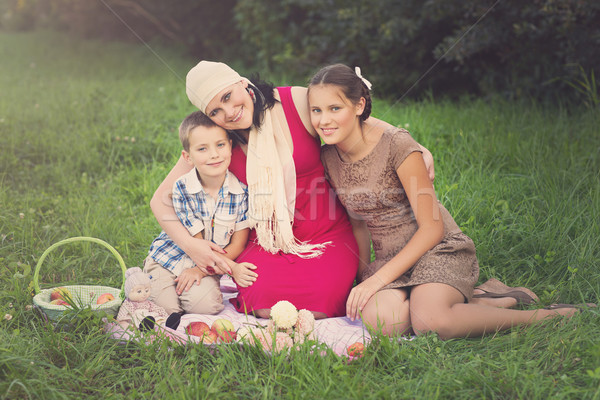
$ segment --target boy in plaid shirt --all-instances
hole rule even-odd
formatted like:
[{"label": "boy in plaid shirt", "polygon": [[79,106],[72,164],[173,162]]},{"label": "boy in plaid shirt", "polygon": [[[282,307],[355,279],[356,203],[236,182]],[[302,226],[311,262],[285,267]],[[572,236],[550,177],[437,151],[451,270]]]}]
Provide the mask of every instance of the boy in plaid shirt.
[{"label": "boy in plaid shirt", "polygon": [[[179,127],[179,135],[183,146],[182,157],[194,168],[176,181],[172,191],[172,200],[176,215],[192,236],[211,241],[226,250],[225,259],[237,284],[242,287],[250,286],[256,279],[255,266],[249,263],[237,263],[233,261],[244,249],[248,240],[249,230],[247,217],[248,203],[248,188],[228,170],[232,152],[232,142],[226,130],[218,126],[201,112],[197,111],[186,117]],[[208,275],[205,270],[215,273],[211,266],[201,269],[163,232],[153,241],[143,270],[151,276],[151,300],[166,309],[167,313],[183,313],[216,314],[224,308],[218,275]]]}]

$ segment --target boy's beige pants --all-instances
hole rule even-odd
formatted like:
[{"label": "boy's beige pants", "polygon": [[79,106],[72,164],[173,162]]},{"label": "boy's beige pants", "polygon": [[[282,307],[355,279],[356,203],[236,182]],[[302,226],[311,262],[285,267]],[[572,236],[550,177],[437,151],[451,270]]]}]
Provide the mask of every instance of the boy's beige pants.
[{"label": "boy's beige pants", "polygon": [[180,296],[176,292],[176,276],[168,270],[148,256],[144,263],[144,272],[151,276],[151,293],[150,300],[162,307],[170,314],[175,312],[182,313],[180,312],[200,314],[216,314],[224,309],[223,298],[220,288],[220,275],[208,276],[201,279],[199,284],[194,284],[188,291],[184,291]]}]

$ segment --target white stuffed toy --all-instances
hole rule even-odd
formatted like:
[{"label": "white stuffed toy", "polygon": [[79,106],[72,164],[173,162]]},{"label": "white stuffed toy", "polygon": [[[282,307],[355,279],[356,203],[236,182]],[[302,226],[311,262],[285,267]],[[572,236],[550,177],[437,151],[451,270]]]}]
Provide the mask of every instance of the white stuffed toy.
[{"label": "white stuffed toy", "polygon": [[126,298],[123,302],[116,318],[119,323],[123,328],[127,328],[132,325],[143,331],[153,329],[155,324],[164,325],[172,329],[177,329],[181,318],[181,313],[175,313],[168,315],[164,308],[149,300],[151,284],[149,276],[138,267],[134,267],[126,270],[125,277],[124,290]]}]

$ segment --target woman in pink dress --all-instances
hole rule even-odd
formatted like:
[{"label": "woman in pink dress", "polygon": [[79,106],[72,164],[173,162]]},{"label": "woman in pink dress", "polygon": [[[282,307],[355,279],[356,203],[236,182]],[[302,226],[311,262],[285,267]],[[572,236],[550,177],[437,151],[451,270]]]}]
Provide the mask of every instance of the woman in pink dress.
[{"label": "woman in pink dress", "polygon": [[[257,281],[247,288],[239,288],[238,296],[231,301],[239,312],[251,312],[258,316],[267,317],[272,306],[280,300],[290,301],[299,309],[309,309],[318,318],[344,316],[346,300],[355,278],[358,266],[358,249],[348,217],[325,178],[320,158],[320,141],[311,126],[308,112],[306,88],[296,87],[277,88],[257,80],[253,83],[222,63],[202,61],[188,73],[186,85],[190,101],[219,125],[231,131],[236,143],[233,154],[230,170],[249,187],[249,217],[255,225],[247,246],[235,261],[256,264]],[[203,270],[212,267],[218,272],[227,272],[227,266],[222,259],[225,255],[219,247],[208,241],[191,237],[174,215],[169,196],[173,181],[190,170],[189,166],[180,159],[158,188],[151,202],[152,209],[161,227]],[[426,162],[432,166],[431,154],[425,148]]]}]

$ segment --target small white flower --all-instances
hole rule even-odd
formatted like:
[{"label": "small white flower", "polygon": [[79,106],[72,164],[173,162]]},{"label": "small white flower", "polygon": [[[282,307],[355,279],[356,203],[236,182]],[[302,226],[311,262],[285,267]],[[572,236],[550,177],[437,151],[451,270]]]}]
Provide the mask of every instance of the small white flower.
[{"label": "small white flower", "polygon": [[31,311],[33,308],[33,306],[31,305],[26,305],[25,308],[26,311]]},{"label": "small white flower", "polygon": [[131,139],[131,143],[135,143],[136,140],[135,137],[132,137]]},{"label": "small white flower", "polygon": [[5,314],[4,319],[4,320],[9,321],[14,317],[10,314]]},{"label": "small white flower", "polygon": [[237,332],[237,341],[248,340],[252,337],[251,330],[252,329],[245,326],[242,326]]},{"label": "small white flower", "polygon": [[407,130],[410,126],[410,124],[409,123],[405,123],[404,126]]},{"label": "small white flower", "polygon": [[298,316],[298,312],[294,305],[288,301],[280,301],[271,308],[271,318],[277,327],[280,328],[285,329],[293,327],[295,324]]},{"label": "small white flower", "polygon": [[13,303],[8,303],[8,307],[11,308],[13,308]]},{"label": "small white flower", "polygon": [[24,219],[25,215],[25,214],[21,212],[20,214],[19,212],[19,217],[20,219]]},{"label": "small white flower", "polygon": [[303,309],[299,311],[297,320],[295,328],[296,328],[296,332],[300,335],[305,336],[309,334],[314,330],[315,320],[314,315],[309,310]]}]

